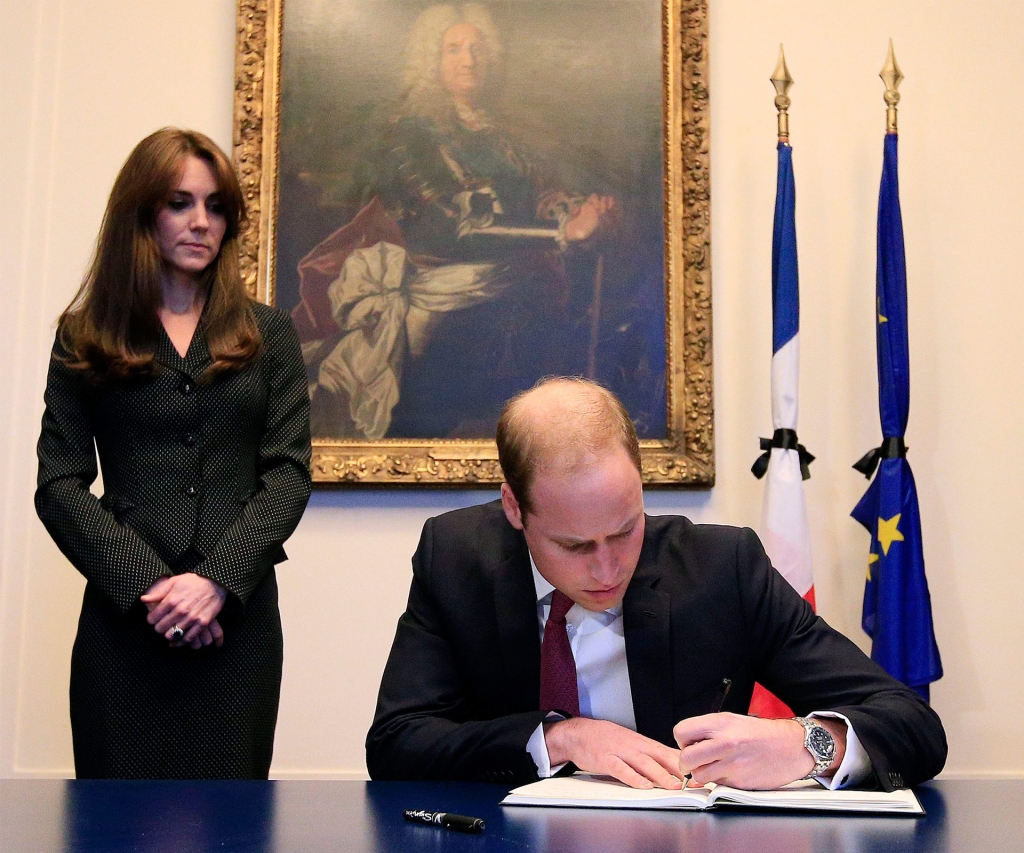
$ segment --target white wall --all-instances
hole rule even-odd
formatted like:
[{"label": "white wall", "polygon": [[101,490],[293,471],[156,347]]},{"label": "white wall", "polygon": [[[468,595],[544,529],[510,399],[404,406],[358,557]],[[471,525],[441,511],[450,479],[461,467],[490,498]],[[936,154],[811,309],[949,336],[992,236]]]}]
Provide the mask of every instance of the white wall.
[{"label": "white wall", "polygon": [[[1024,178],[1015,148],[1021,137],[1023,7],[1013,2],[788,1],[711,0],[713,248],[718,485],[710,492],[653,492],[648,509],[757,527],[762,487],[748,474],[759,436],[769,432],[770,240],[775,174],[773,90],[768,81],[782,40],[796,84],[791,92],[803,306],[802,440],[819,457],[808,485],[820,609],[832,623],[866,645],[858,625],[868,537],[847,515],[867,483],[848,466],[878,440],[873,339],[874,227],[884,124],[880,70],[890,35],[907,78],[901,89],[901,187],[908,259],[913,387],[908,442],[921,496],[928,573],[946,676],[932,691],[952,746],[946,775],[1024,775],[1024,733],[1015,721],[1024,702],[1024,630],[1018,612],[1024,585],[1015,539],[1024,510],[1019,420],[1024,412],[1020,232]],[[0,776],[68,775],[72,768],[67,703],[68,668],[82,582],[53,546],[32,511],[35,439],[53,322],[80,280],[114,174],[135,141],[166,123],[200,128],[230,147],[234,22],[233,0],[89,0],[0,0],[0,279],[6,367],[0,376]],[[286,664],[274,775],[363,776],[362,740],[371,717],[378,680],[407,590],[410,556],[426,516],[491,497],[487,492],[318,492],[288,548],[292,560],[279,569],[286,636]]]}]

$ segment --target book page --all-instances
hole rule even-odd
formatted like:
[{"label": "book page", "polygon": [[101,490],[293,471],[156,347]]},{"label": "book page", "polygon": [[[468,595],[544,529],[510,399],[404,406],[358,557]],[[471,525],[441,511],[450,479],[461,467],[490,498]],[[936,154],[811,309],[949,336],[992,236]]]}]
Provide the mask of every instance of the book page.
[{"label": "book page", "polygon": [[778,790],[748,791],[710,783],[705,787],[679,790],[651,789],[634,789],[610,777],[584,774],[567,777],[554,777],[516,788],[502,801],[502,805],[535,805],[603,808],[676,809],[702,810],[720,805],[754,808],[804,809],[828,811],[901,814],[924,814],[923,810],[913,792],[907,789],[892,792],[847,790],[830,791],[812,780],[795,782]]},{"label": "book page", "polygon": [[800,780],[777,790],[749,791],[718,785],[711,793],[708,799],[708,806],[718,803],[757,807],[886,813],[899,813],[920,814],[924,813],[914,793],[910,790],[882,791],[865,791],[846,789],[833,791],[822,787],[813,780]]},{"label": "book page", "polygon": [[508,805],[540,805],[585,807],[702,809],[707,807],[711,788],[701,788],[680,790],[652,789],[634,789],[611,777],[586,774],[577,774],[567,777],[553,777],[513,789],[501,804]]}]

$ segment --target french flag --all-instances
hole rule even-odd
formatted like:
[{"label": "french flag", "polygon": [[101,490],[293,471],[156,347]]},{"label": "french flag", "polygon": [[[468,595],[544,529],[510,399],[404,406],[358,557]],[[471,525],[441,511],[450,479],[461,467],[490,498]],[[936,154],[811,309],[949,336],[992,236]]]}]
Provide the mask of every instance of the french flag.
[{"label": "french flag", "polygon": [[[792,149],[786,142],[778,144],[778,172],[772,255],[773,347],[771,387],[773,438],[761,440],[762,455],[751,469],[758,478],[766,475],[761,527],[762,542],[773,565],[811,606],[815,607],[810,533],[802,480],[810,477],[808,467],[813,458],[797,440],[799,385],[799,295],[795,216],[795,186],[792,163]],[[792,717],[792,711],[774,695],[757,684],[751,703],[750,713],[762,717]]]}]

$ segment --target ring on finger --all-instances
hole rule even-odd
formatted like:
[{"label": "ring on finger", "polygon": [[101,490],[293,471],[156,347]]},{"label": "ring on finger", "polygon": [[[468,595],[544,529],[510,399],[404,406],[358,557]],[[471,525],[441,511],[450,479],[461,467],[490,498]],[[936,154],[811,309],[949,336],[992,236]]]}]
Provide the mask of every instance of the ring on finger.
[{"label": "ring on finger", "polygon": [[171,630],[171,641],[179,641],[185,636],[185,631],[179,625],[175,624]]}]

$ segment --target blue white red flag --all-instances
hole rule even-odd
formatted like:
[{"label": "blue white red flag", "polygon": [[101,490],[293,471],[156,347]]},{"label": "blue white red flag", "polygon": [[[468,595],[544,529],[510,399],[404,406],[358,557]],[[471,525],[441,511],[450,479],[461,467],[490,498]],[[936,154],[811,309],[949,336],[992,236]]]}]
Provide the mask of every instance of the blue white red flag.
[{"label": "blue white red flag", "polygon": [[876,291],[876,331],[880,418],[883,438],[882,446],[866,454],[854,467],[870,478],[877,467],[877,474],[851,515],[872,534],[862,615],[863,630],[872,638],[872,658],[894,677],[929,699],[929,684],[942,677],[942,666],[934,633],[930,597],[926,577],[917,492],[904,441],[909,411],[909,353],[906,270],[903,233],[898,186],[897,135],[886,134],[878,214]]},{"label": "blue white red flag", "polygon": [[[772,254],[773,352],[771,367],[771,389],[773,438],[760,440],[763,453],[752,469],[756,476],[767,476],[762,509],[761,538],[773,565],[799,594],[815,606],[810,535],[802,480],[809,477],[808,464],[814,459],[797,440],[799,385],[799,292],[795,218],[795,184],[792,163],[792,148],[781,141],[778,146],[778,171]],[[787,706],[761,686],[756,685],[749,712],[762,717],[791,717],[792,713]]]}]

